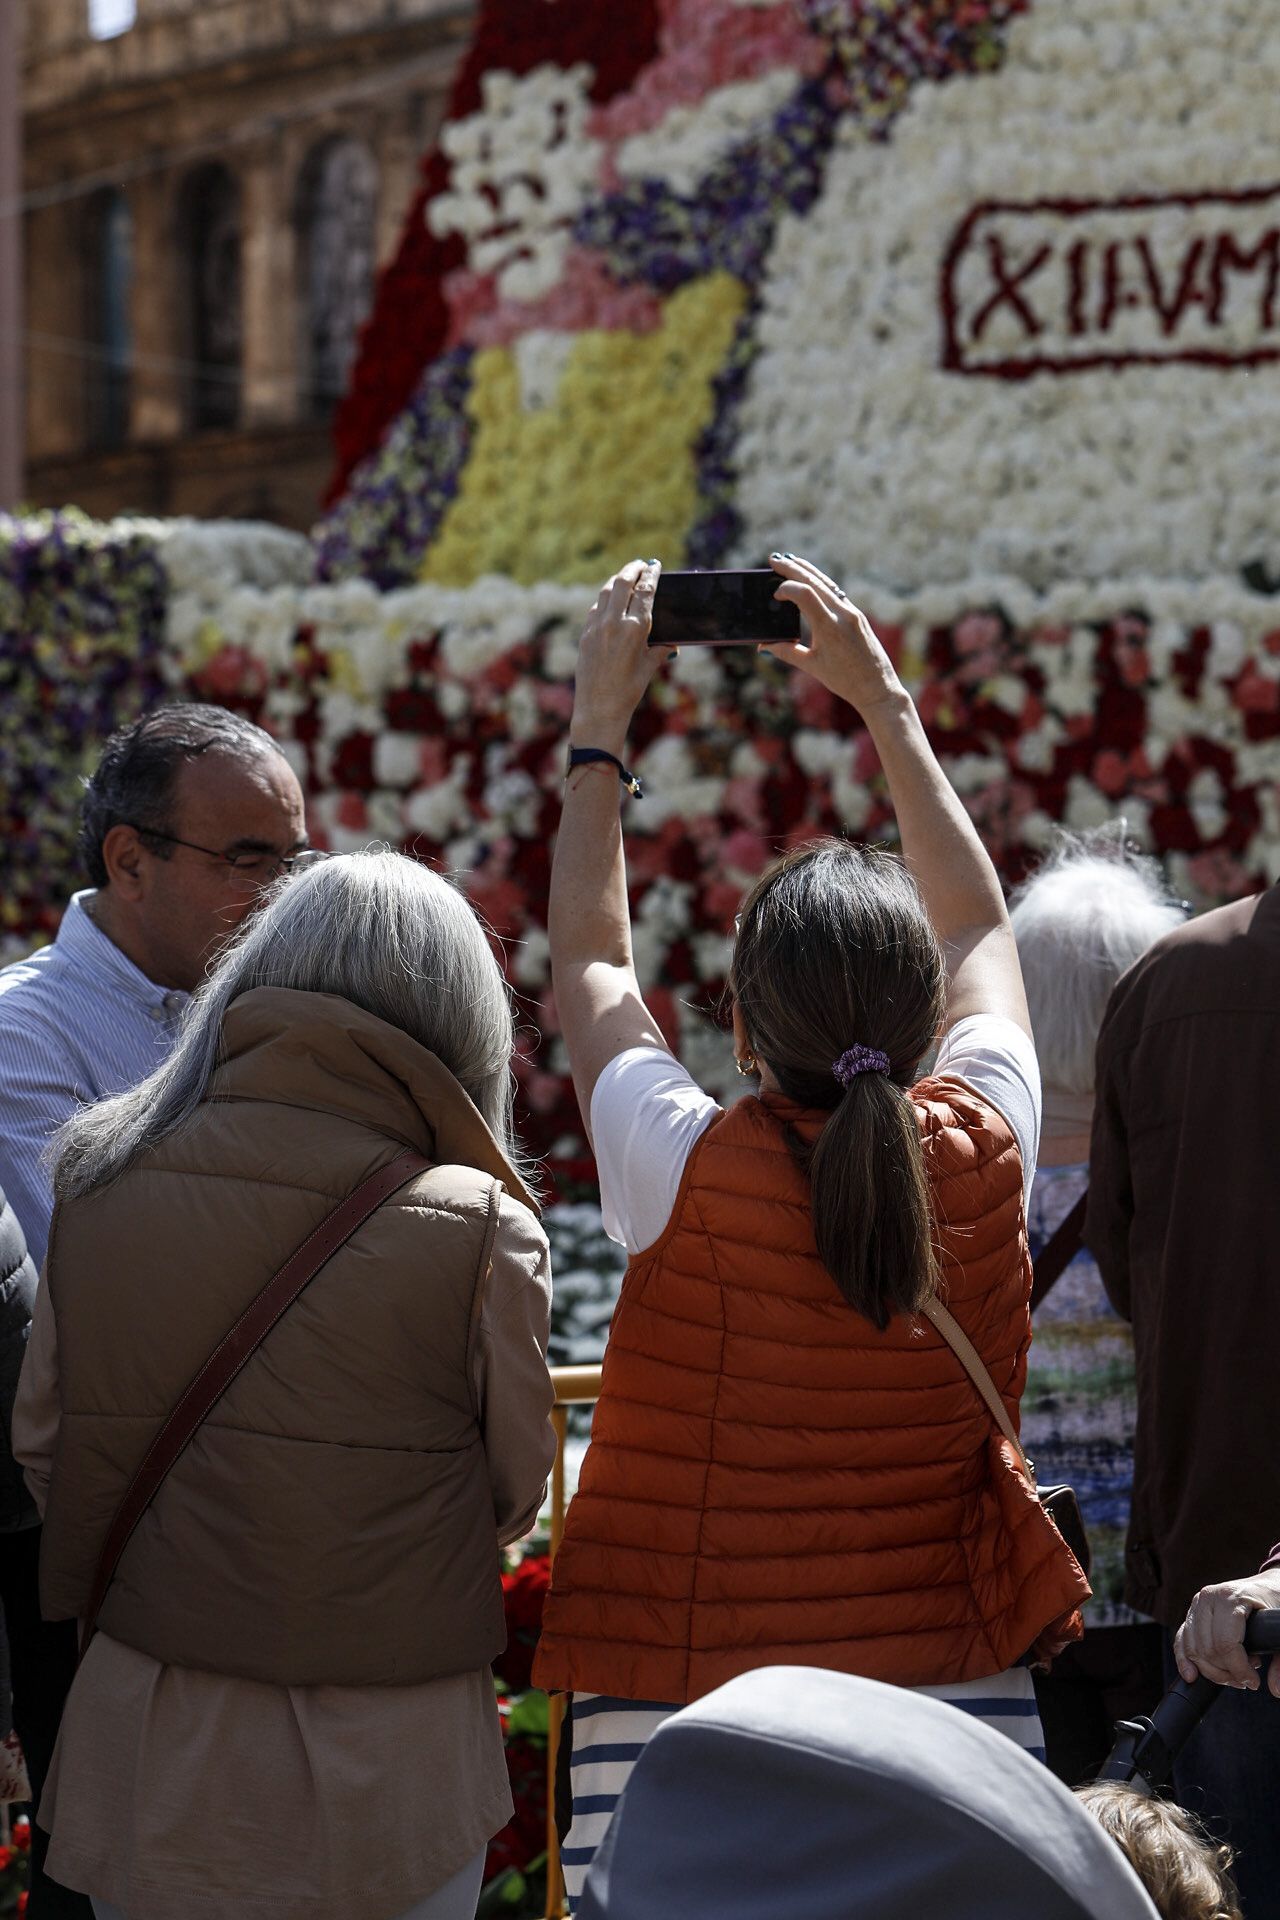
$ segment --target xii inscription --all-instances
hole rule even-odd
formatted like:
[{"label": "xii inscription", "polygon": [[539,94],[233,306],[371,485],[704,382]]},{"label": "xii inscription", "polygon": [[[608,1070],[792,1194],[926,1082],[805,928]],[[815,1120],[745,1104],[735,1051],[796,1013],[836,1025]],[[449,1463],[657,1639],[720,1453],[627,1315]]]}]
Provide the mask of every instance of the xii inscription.
[{"label": "xii inscription", "polygon": [[1099,200],[1068,199],[981,203],[959,225],[943,259],[940,290],[944,368],[957,374],[1015,379],[1115,366],[1185,362],[1225,367],[1280,360],[1280,186],[1239,191]]}]

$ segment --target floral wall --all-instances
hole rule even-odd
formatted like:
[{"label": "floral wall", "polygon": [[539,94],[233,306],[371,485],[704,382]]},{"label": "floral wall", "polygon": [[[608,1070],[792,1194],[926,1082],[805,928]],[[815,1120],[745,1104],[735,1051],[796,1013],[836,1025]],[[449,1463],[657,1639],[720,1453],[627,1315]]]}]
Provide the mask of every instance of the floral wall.
[{"label": "floral wall", "polygon": [[[308,787],[314,837],[339,850],[385,840],[458,872],[499,938],[523,1010],[520,1070],[526,1131],[564,1179],[590,1174],[549,995],[544,906],[561,787],[575,635],[592,589],[554,581],[527,588],[495,575],[464,588],[428,583],[380,592],[365,581],[309,584],[307,543],[266,528],[45,517],[0,523],[0,827],[6,849],[3,913],[11,952],[50,935],[77,876],[72,855],[78,780],[107,730],[165,692],[220,701],[254,715],[278,735]],[[852,581],[916,694],[933,742],[1008,880],[1016,880],[1061,822],[1085,827],[1122,812],[1141,839],[1165,852],[1174,883],[1199,904],[1229,898],[1272,876],[1280,849],[1280,603],[1241,585],[1150,580],[1119,595],[1109,583],[1064,582],[1039,592],[1008,576],[989,581],[979,604],[963,582],[898,595],[876,581]],[[667,1034],[713,1089],[732,1086],[730,1048],[715,1019],[738,897],[773,849],[818,831],[891,834],[884,792],[864,732],[818,687],[753,654],[685,652],[657,682],[636,724],[633,760],[647,792],[625,808],[638,967]]]},{"label": "floral wall", "polygon": [[[76,780],[107,728],[167,688],[241,706],[276,731],[308,783],[316,838],[340,848],[386,839],[457,871],[498,935],[525,1014],[520,1071],[527,1131],[565,1181],[590,1173],[549,998],[544,903],[561,781],[575,630],[600,578],[636,553],[677,565],[753,564],[778,545],[814,556],[867,608],[915,691],[936,749],[1011,883],[1054,831],[1122,814],[1197,905],[1233,897],[1280,871],[1280,166],[1273,137],[1280,40],[1245,0],[638,0],[622,11],[583,0],[483,0],[444,128],[377,299],[338,425],[334,496],[310,544],[263,528],[43,517],[0,524],[0,795],[9,857],[1,909],[10,948],[52,933],[69,885]],[[729,1050],[714,1020],[737,897],[773,848],[820,830],[886,835],[892,826],[865,735],[823,692],[750,653],[685,654],[662,675],[636,727],[634,760],[647,792],[626,814],[639,968],[668,1034],[713,1089],[728,1086]]]}]

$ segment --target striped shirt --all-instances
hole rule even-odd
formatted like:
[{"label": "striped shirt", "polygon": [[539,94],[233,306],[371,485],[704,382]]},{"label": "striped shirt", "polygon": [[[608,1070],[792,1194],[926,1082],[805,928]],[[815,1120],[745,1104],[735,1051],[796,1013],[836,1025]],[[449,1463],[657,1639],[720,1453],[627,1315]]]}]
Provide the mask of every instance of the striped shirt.
[{"label": "striped shirt", "polygon": [[95,895],[88,889],[72,897],[54,942],[0,971],[0,1183],[22,1225],[33,1260],[40,1266],[45,1255],[52,1208],[51,1177],[42,1157],[54,1132],[81,1106],[132,1088],[157,1069],[171,1052],[188,994],[152,983],[98,927],[87,910]]},{"label": "striped shirt", "polygon": [[[680,1709],[668,1704],[574,1692],[570,1704],[572,1822],[561,1851],[561,1862],[570,1915],[577,1915],[589,1866],[604,1838],[630,1774],[643,1749],[662,1722]],[[1044,1739],[1030,1668],[1021,1665],[988,1679],[917,1687],[910,1689],[981,1719],[1040,1761],[1045,1759]]]}]

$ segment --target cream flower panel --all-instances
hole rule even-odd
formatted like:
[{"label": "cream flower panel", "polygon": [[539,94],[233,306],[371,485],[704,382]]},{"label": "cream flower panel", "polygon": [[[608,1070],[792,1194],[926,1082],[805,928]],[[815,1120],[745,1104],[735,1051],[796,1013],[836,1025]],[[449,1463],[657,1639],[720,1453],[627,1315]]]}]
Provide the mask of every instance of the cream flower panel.
[{"label": "cream flower panel", "polygon": [[596,183],[601,149],[586,133],[591,69],[582,63],[566,69],[547,63],[522,76],[495,70],[482,76],[482,110],[445,126],[440,144],[452,163],[449,189],[432,200],[425,216],[435,235],[461,234],[468,245],[468,264],[477,272],[495,274],[503,298],[532,301],[549,292],[560,278],[573,220]]},{"label": "cream flower panel", "polygon": [[1280,578],[1280,359],[1280,280],[1280,42],[1273,9],[1244,0],[1038,0],[1012,27],[1006,66],[991,74],[920,85],[883,145],[846,126],[815,208],[781,225],[770,267],[738,452],[743,559],[778,545],[820,556],[828,567],[903,591],[989,572],[1041,585],[1130,574],[1200,578],[1258,565]]}]

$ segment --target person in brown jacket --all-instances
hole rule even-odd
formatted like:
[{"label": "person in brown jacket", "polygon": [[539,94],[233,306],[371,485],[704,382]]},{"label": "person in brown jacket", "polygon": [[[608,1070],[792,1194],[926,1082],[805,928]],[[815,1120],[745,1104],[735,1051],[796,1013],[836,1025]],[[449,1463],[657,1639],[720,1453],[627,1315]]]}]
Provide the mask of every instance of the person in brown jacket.
[{"label": "person in brown jacket", "polygon": [[[1115,986],[1099,1037],[1086,1236],[1115,1309],[1132,1322],[1137,1372],[1134,1484],[1126,1558],[1126,1598],[1173,1634],[1199,1588],[1251,1575],[1271,1548],[1280,1501],[1280,1402],[1276,1397],[1273,1332],[1280,1295],[1280,1185],[1276,1178],[1276,1088],[1280,1081],[1280,885],[1205,914],[1157,942]],[[1175,1790],[1191,1812],[1225,1823],[1237,1852],[1237,1877],[1248,1920],[1280,1919],[1280,1719],[1268,1702],[1247,1691],[1227,1695],[1208,1715],[1174,1765]]]},{"label": "person in brown jacket", "polygon": [[510,1002],[496,961],[469,903],[442,878],[400,855],[373,852],[326,860],[281,883],[195,998],[171,1061],[136,1091],[86,1110],[63,1132],[50,1249],[14,1419],[14,1444],[44,1515],[41,1594],[48,1617],[84,1618],[102,1544],[127,1486],[168,1413],[261,1288],[353,1190],[409,1147],[429,1163],[371,1214],[286,1311],[197,1430],[128,1540],[71,1691],[39,1819],[51,1832],[50,1871],[89,1895],[103,1920],[471,1920],[488,1841],[512,1813],[489,1664],[504,1644],[498,1549],[533,1523],[554,1451],[546,1346],[551,1292],[546,1238],[513,1157]]},{"label": "person in brown jacket", "polygon": [[[779,597],[800,609],[808,642],[768,649],[847,700],[877,747],[897,813],[905,860],[842,840],[794,847],[751,887],[739,916],[730,974],[735,1052],[751,1091],[724,1112],[673,1056],[643,999],[633,964],[618,794],[632,713],[661,659],[647,646],[658,564],[626,566],[600,595],[579,647],[568,782],[553,870],[549,926],[555,994],[579,1101],[596,1153],[606,1226],[632,1256],[607,1342],[599,1404],[544,1614],[535,1683],[571,1694],[573,1817],[562,1859],[574,1902],[636,1753],[667,1715],[736,1676],[770,1665],[811,1666],[928,1689],[1044,1756],[1027,1656],[1049,1657],[1078,1632],[1087,1580],[1037,1501],[1012,1442],[1029,1338],[1026,1193],[1035,1163],[1041,1093],[1018,962],[999,881],[972,825],[938,767],[913,704],[866,620],[816,566],[775,555]],[[951,1344],[958,1328],[979,1359],[1001,1426]]]}]

